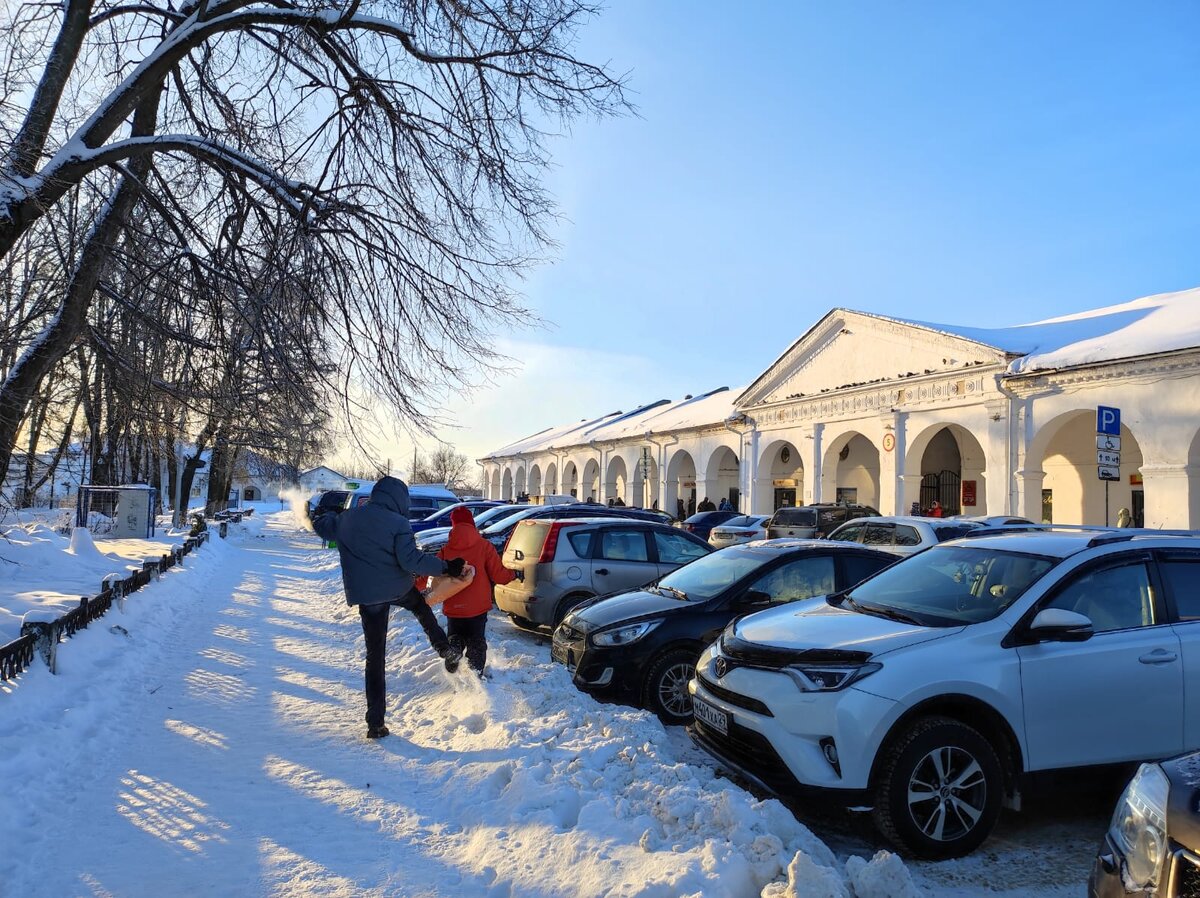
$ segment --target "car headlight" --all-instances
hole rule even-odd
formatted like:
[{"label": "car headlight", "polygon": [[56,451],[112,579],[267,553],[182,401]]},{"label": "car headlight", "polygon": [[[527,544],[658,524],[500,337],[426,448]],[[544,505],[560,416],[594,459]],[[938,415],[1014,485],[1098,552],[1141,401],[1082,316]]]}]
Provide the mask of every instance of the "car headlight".
[{"label": "car headlight", "polygon": [[650,620],[606,630],[595,633],[591,638],[593,643],[598,646],[610,647],[626,645],[638,641],[660,624],[662,620]]},{"label": "car headlight", "polygon": [[1155,886],[1162,872],[1166,849],[1166,808],[1170,783],[1158,764],[1142,764],[1118,802],[1111,826],[1111,834],[1125,857],[1127,877],[1139,890]]},{"label": "car headlight", "polygon": [[882,668],[882,664],[875,662],[850,665],[820,665],[798,664],[790,665],[786,670],[803,692],[828,692],[841,690]]}]

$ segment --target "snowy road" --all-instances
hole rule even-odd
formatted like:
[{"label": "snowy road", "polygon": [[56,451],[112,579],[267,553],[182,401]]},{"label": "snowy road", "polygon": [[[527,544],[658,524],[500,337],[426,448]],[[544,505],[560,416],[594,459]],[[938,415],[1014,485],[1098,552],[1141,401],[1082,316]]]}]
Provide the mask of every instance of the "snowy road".
[{"label": "snowy road", "polygon": [[[219,541],[80,636],[60,651],[64,671],[54,678],[38,667],[0,698],[0,896],[282,895],[361,896],[734,896],[785,895],[788,864],[803,850],[797,893],[872,897],[903,893],[908,875],[895,858],[845,864],[850,851],[869,857],[879,847],[835,826],[825,835],[837,856],[775,801],[759,802],[714,774],[680,738],[640,711],[597,704],[574,690],[566,674],[530,638],[497,619],[492,628],[491,682],[446,673],[406,614],[395,618],[389,649],[389,738],[375,743],[363,739],[360,627],[341,597],[337,560],[280,513],[223,545]],[[1022,844],[1028,825],[954,865],[910,867],[926,894],[1080,895],[1094,821],[1087,815],[1049,824],[1058,847]]]}]

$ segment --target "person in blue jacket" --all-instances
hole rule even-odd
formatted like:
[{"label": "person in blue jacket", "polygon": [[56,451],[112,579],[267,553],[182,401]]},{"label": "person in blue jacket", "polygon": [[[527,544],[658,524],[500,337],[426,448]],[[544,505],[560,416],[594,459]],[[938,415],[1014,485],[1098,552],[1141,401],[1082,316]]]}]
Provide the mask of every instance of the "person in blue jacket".
[{"label": "person in blue jacket", "polygon": [[409,489],[402,480],[388,476],[375,483],[369,502],[361,507],[323,514],[313,521],[314,531],[326,541],[335,541],[339,550],[346,601],[359,610],[366,646],[365,680],[367,736],[374,739],[389,735],[384,723],[386,704],[385,657],[389,613],[394,605],[404,608],[415,614],[435,651],[443,658],[448,671],[456,670],[463,651],[451,644],[433,612],[413,585],[417,576],[461,576],[465,562],[461,558],[443,559],[418,550],[407,515],[409,508]]}]

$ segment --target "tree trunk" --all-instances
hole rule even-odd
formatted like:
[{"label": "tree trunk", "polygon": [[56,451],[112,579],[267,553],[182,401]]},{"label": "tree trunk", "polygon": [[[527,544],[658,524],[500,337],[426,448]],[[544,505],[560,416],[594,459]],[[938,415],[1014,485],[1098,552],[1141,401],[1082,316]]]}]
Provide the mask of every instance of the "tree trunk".
[{"label": "tree trunk", "polygon": [[[132,177],[123,177],[87,238],[57,314],[43,333],[28,349],[9,372],[0,389],[0,471],[7,471],[23,419],[44,378],[72,348],[84,330],[91,301],[122,226],[133,207],[140,190],[139,183],[147,174],[152,160],[148,157],[132,160],[129,166]],[[135,112],[131,133],[140,136],[152,134],[155,130],[161,89],[144,99]]]}]

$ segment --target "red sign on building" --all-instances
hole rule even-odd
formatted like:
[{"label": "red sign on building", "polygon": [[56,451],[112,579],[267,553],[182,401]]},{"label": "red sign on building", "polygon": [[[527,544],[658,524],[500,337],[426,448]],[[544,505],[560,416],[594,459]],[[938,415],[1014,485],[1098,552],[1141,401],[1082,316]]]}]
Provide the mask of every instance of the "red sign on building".
[{"label": "red sign on building", "polygon": [[973,480],[964,480],[961,482],[962,496],[962,505],[965,507],[973,507],[977,505],[977,481]]}]

